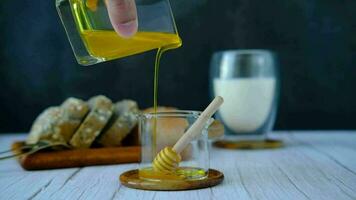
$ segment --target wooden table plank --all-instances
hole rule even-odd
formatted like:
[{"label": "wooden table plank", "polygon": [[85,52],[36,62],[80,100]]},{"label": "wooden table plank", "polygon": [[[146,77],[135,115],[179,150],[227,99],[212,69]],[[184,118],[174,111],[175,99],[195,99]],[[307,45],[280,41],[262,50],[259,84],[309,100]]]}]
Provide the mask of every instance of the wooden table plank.
[{"label": "wooden table plank", "polygon": [[[227,150],[213,148],[211,154],[211,167],[224,172],[226,178],[222,184],[212,188],[197,190],[174,192],[158,192],[130,189],[120,185],[117,177],[124,171],[138,167],[138,164],[132,164],[101,166],[55,170],[33,171],[24,171],[15,160],[0,161],[0,188],[1,194],[0,199],[140,199],[217,199],[221,200],[228,199],[356,199],[356,132],[335,131],[331,132],[293,132],[289,133],[283,132],[274,133],[273,137],[282,138],[286,144],[286,148],[271,150],[246,151]],[[9,148],[12,141],[22,139],[25,135],[0,135],[0,151]]]},{"label": "wooden table plank", "polygon": [[129,164],[131,165],[113,166],[115,165],[107,166],[102,166],[88,167],[82,168],[77,171],[68,178],[64,179],[66,184],[61,184],[61,187],[59,188],[54,185],[53,187],[48,187],[48,189],[42,192],[38,195],[38,199],[44,199],[49,196],[54,199],[111,199],[115,194],[116,189],[119,187],[119,174],[136,166],[136,164]]},{"label": "wooden table plank", "polygon": [[[356,177],[351,174],[339,165],[323,155],[310,148],[306,145],[302,144],[295,140],[290,136],[286,135],[283,140],[288,144],[284,151],[280,151],[280,156],[277,158],[273,158],[274,162],[279,166],[296,186],[310,199],[352,199],[356,198],[355,193],[350,190],[348,185],[354,185],[355,183]],[[338,179],[343,180],[348,180],[346,185],[341,185]],[[308,134],[303,134],[307,138],[311,136]]]},{"label": "wooden table plank", "polygon": [[356,174],[356,131],[342,131],[338,132],[332,131],[334,132],[322,131],[314,131],[312,132],[308,132],[298,133],[298,132],[291,135],[293,140],[316,150],[333,160],[342,166],[346,169],[355,174]]},{"label": "wooden table plank", "polygon": [[[307,133],[300,134],[296,133],[290,136],[291,140],[298,143],[304,147],[299,150],[299,152],[304,154],[306,158],[311,161],[307,163],[312,167],[317,168],[320,172],[320,176],[324,176],[328,179],[329,183],[337,187],[334,191],[322,192],[326,197],[330,197],[328,194],[332,195],[336,193],[341,193],[351,199],[356,199],[356,175],[355,171],[356,167],[356,162],[355,158],[356,152],[356,135],[349,133],[342,132],[334,134],[326,134],[325,137],[320,138],[320,134],[314,132],[314,134],[309,134],[308,137],[302,136]],[[313,175],[317,177],[319,175],[315,174]],[[346,140],[340,138],[348,138]]]}]

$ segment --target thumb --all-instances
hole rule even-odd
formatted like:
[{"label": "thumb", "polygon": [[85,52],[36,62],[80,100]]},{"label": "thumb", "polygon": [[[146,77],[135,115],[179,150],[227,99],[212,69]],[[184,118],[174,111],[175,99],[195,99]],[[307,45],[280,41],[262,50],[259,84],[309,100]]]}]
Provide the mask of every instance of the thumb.
[{"label": "thumb", "polygon": [[110,20],[113,27],[117,33],[121,36],[125,38],[128,38],[134,35],[137,31],[138,24],[137,20],[137,16],[136,5],[134,0],[108,0],[107,8],[108,10]]}]

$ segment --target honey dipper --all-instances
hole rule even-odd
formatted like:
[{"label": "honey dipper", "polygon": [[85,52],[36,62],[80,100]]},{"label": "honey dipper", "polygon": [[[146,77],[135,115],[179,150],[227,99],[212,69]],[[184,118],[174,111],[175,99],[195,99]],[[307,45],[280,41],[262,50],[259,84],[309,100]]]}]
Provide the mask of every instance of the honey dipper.
[{"label": "honey dipper", "polygon": [[153,170],[163,172],[168,172],[172,171],[177,168],[181,158],[180,154],[187,145],[200,134],[201,134],[202,130],[206,124],[206,121],[210,119],[211,117],[218,109],[223,102],[223,97],[217,96],[200,115],[193,125],[190,127],[176,143],[173,147],[166,147],[157,154],[153,162]]}]

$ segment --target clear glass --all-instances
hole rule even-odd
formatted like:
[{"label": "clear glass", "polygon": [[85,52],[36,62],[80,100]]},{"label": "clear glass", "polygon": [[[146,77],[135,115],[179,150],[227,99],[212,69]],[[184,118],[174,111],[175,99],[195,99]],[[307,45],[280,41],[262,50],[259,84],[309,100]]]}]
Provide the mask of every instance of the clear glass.
[{"label": "clear glass", "polygon": [[217,116],[225,125],[225,132],[227,136],[238,136],[243,139],[261,140],[266,138],[266,134],[272,130],[275,120],[278,102],[279,78],[275,54],[267,50],[229,50],[214,53],[211,61],[210,72],[210,84],[211,98],[219,95],[224,98],[224,103],[219,110]]},{"label": "clear glass", "polygon": [[137,0],[138,30],[135,36],[129,39],[125,39],[116,34],[110,22],[106,6],[106,0],[56,0],[56,7],[69,40],[76,59],[79,64],[86,66],[143,52],[159,48],[167,44],[176,44],[180,45],[181,41],[178,35],[169,0]]},{"label": "clear glass", "polygon": [[162,112],[143,114],[139,116],[139,131],[142,150],[141,151],[141,160],[139,172],[140,178],[144,179],[159,180],[172,180],[181,179],[190,180],[206,178],[209,165],[208,128],[213,119],[209,119],[205,127],[202,131],[201,136],[192,141],[183,151],[181,154],[182,160],[179,164],[179,168],[172,173],[164,174],[154,172],[152,168],[152,163],[156,155],[164,148],[168,146],[173,147],[174,145],[184,133],[196,120],[199,116],[201,112],[193,111],[168,111],[166,112]]}]

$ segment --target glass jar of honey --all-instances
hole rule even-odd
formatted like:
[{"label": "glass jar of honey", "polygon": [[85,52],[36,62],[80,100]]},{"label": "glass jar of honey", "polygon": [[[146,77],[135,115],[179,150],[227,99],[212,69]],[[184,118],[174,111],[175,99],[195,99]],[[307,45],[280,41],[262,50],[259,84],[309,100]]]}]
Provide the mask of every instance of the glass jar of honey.
[{"label": "glass jar of honey", "polygon": [[[139,169],[139,176],[141,179],[160,180],[189,180],[204,179],[207,175],[209,168],[209,156],[208,131],[209,125],[215,120],[211,119],[206,122],[206,125],[201,132],[200,136],[191,141],[180,154],[180,161],[178,166],[171,171],[156,171],[152,166],[152,162],[160,151],[166,147],[173,147],[176,142],[180,139],[187,129],[196,121],[200,114],[198,111],[164,111],[166,112],[161,112],[141,114],[139,117],[139,132],[142,150],[141,151],[141,161]],[[169,157],[167,161],[169,165]]]},{"label": "glass jar of honey", "polygon": [[176,48],[181,46],[181,40],[178,35],[169,0],[142,0],[136,1],[137,14],[138,20],[138,31],[132,38],[123,38],[116,33],[110,22],[107,9],[107,0],[56,0],[56,7],[69,40],[76,59],[78,63],[85,66],[136,54],[151,50],[160,48],[169,49]]}]

